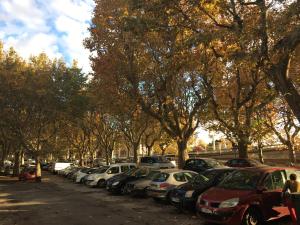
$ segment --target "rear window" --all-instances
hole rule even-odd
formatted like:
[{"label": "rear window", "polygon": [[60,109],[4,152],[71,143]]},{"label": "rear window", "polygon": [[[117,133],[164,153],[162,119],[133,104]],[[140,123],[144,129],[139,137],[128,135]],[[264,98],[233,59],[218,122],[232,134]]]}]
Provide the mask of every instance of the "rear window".
[{"label": "rear window", "polygon": [[153,180],[155,176],[156,176],[161,172],[159,171],[151,171],[146,177],[147,179],[152,180]]},{"label": "rear window", "polygon": [[155,175],[153,179],[154,182],[163,182],[167,180],[169,176],[169,174],[165,173],[160,173],[156,175]]}]

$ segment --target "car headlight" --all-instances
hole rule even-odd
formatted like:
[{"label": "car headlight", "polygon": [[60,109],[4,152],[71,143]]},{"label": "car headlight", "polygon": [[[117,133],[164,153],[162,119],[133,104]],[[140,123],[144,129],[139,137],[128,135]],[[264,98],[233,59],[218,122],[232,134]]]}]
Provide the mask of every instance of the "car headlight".
[{"label": "car headlight", "polygon": [[191,191],[187,191],[185,194],[186,199],[187,198],[191,198],[194,192],[194,190],[189,190]]},{"label": "car headlight", "polygon": [[119,181],[115,181],[117,182],[112,183],[112,186],[115,186],[119,184]]},{"label": "car headlight", "polygon": [[231,198],[233,199],[229,199],[224,201],[220,203],[219,208],[229,208],[237,206],[239,202],[239,198]]}]

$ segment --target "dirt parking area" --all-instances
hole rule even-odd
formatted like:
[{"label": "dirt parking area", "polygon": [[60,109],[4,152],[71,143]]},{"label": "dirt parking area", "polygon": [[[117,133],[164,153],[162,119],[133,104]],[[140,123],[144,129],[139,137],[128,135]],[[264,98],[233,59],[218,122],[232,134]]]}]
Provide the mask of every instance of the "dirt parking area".
[{"label": "dirt parking area", "polygon": [[[99,225],[178,225],[200,225],[204,223],[192,213],[180,213],[173,207],[169,205],[156,203],[151,199],[132,198],[128,196],[116,196],[109,194],[103,189],[89,188],[82,185],[75,184],[63,178],[49,174],[43,174],[45,175],[42,183],[26,182],[20,182],[13,178],[4,177],[0,177],[0,225]],[[285,219],[281,221],[272,222],[272,225],[285,225],[290,224],[289,219]]]}]

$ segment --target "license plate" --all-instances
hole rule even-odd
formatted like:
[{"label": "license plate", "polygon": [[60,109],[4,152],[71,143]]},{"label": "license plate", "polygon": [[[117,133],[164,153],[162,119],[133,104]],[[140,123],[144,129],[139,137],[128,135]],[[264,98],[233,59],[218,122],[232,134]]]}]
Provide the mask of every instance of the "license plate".
[{"label": "license plate", "polygon": [[174,202],[179,203],[180,201],[180,199],[175,197],[173,197],[170,199]]},{"label": "license plate", "polygon": [[200,211],[204,213],[211,214],[213,213],[212,210],[205,208],[201,208]]}]

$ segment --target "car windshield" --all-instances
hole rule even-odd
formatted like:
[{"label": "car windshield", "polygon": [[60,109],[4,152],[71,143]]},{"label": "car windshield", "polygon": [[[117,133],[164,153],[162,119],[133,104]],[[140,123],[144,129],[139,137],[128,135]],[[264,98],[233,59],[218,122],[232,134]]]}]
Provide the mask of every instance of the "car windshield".
[{"label": "car windshield", "polygon": [[168,173],[164,173],[162,172],[154,176],[153,181],[156,182],[163,182],[167,180],[169,176],[169,174]]},{"label": "car windshield", "polygon": [[160,173],[160,171],[151,171],[146,177],[146,179],[153,180],[156,175]]},{"label": "car windshield", "polygon": [[90,168],[84,168],[79,171],[83,173],[88,173],[90,170]]},{"label": "car windshield", "polygon": [[255,166],[259,166],[263,165],[263,164],[256,160],[255,160],[251,159],[253,160],[248,161]]},{"label": "car windshield", "polygon": [[157,157],[156,160],[158,163],[166,163],[170,161],[164,157]]},{"label": "car windshield", "polygon": [[101,168],[94,171],[94,173],[100,174],[106,172],[106,171],[109,167],[110,166],[105,166]]},{"label": "car windshield", "polygon": [[219,161],[212,159],[207,159],[205,160],[208,165],[212,167],[219,167],[223,166]]},{"label": "car windshield", "polygon": [[130,175],[129,176],[133,175],[139,170],[141,169],[138,168],[132,168],[127,171],[123,173],[126,175]]},{"label": "car windshield", "polygon": [[199,175],[194,176],[192,180],[191,181],[192,184],[198,184],[196,185],[203,184],[209,183],[210,179],[202,174],[197,174]]},{"label": "car windshield", "polygon": [[261,174],[261,173],[257,171],[253,171],[241,170],[232,173],[220,183],[219,183],[218,187],[224,188],[227,189],[232,189],[247,190],[251,190],[255,189]]}]

